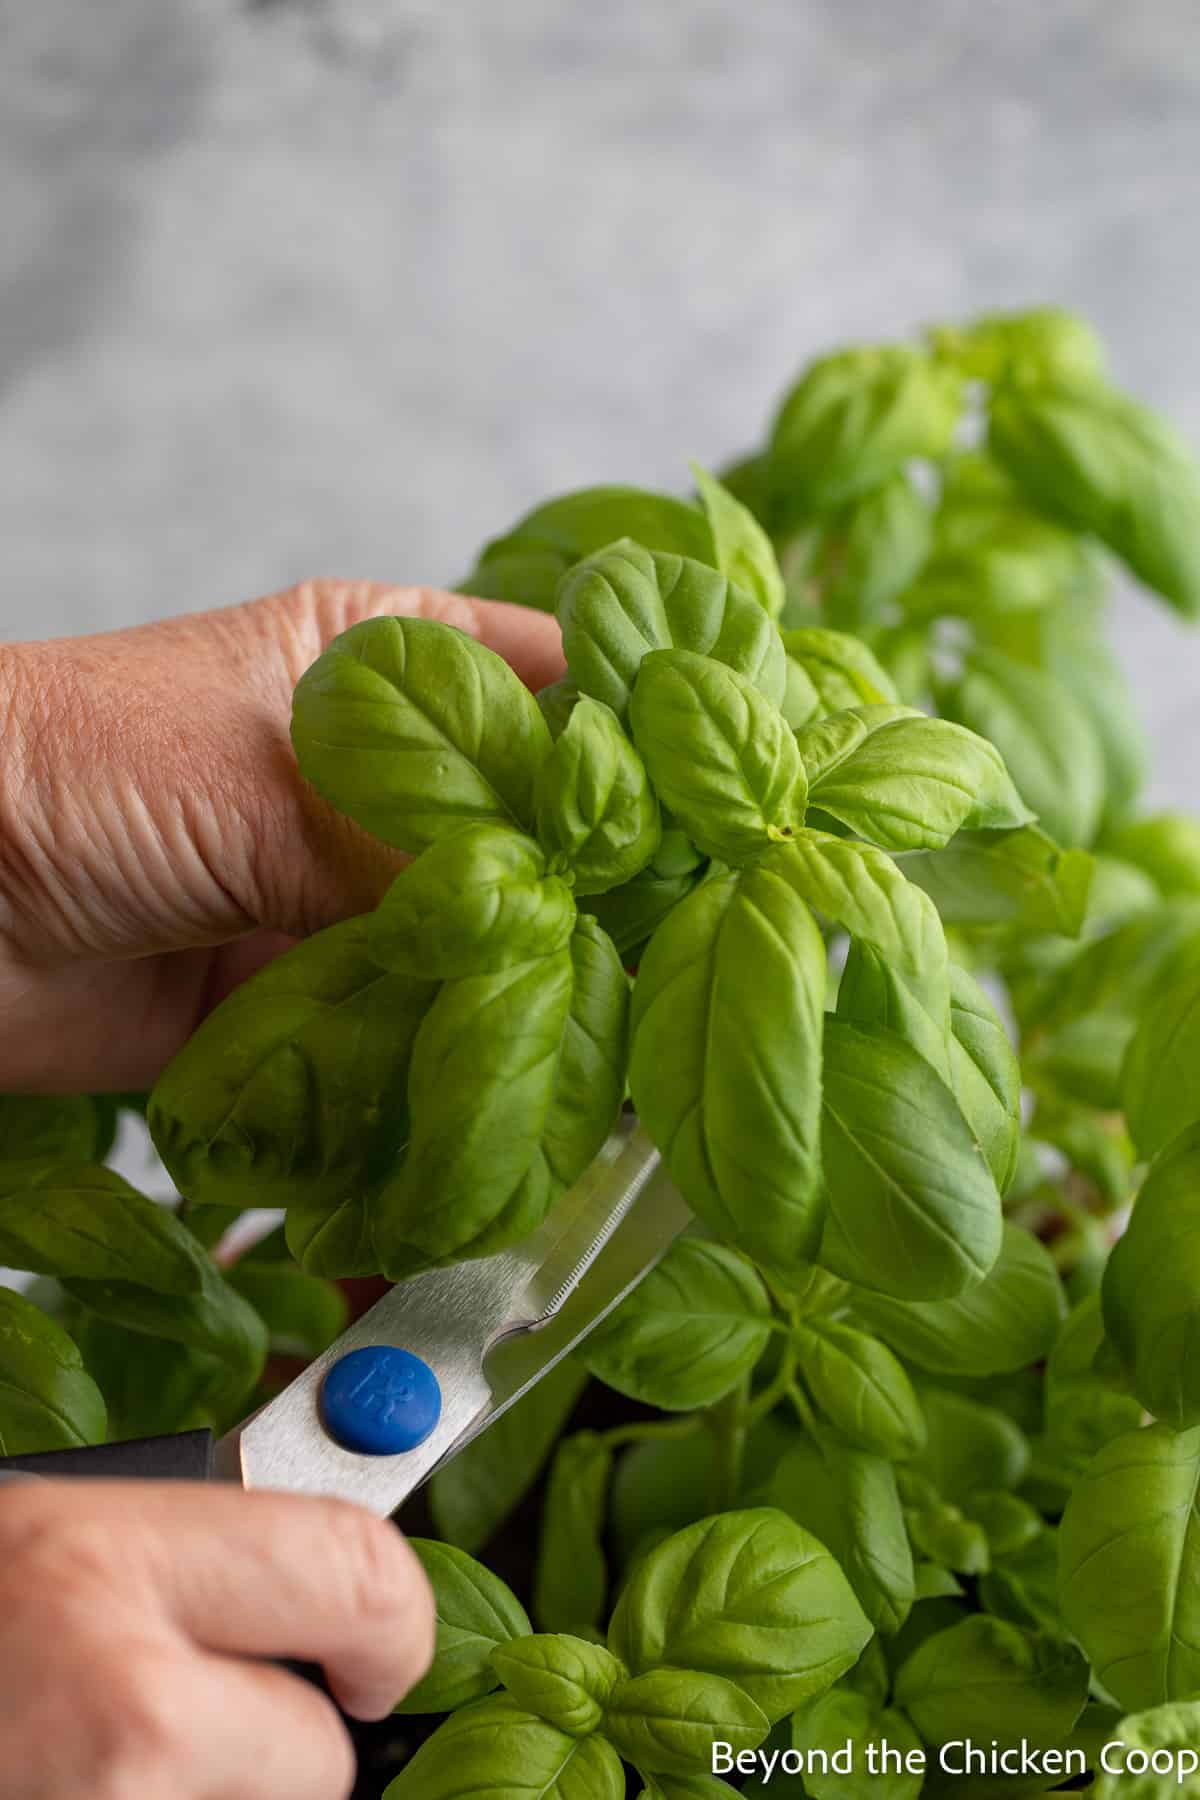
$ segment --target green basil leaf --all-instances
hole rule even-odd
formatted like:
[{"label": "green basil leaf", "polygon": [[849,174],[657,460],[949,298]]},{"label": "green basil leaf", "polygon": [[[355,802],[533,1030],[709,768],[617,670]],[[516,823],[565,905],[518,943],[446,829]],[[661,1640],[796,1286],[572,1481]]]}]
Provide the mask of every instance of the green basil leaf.
[{"label": "green basil leaf", "polygon": [[686,651],[666,650],[648,653],[637,676],[629,709],[633,735],[657,794],[702,851],[723,861],[742,864],[761,852],[770,838],[785,835],[802,822],[805,802],[804,774],[793,734],[776,707],[747,680],[721,664]]},{"label": "green basil leaf", "polygon": [[1035,1508],[1018,1496],[1004,1491],[984,1492],[973,1495],[971,1503],[972,1515],[985,1531],[992,1559],[1009,1557],[1025,1548],[1044,1531],[1042,1518]]},{"label": "green basil leaf", "polygon": [[923,1556],[931,1558],[964,1576],[981,1576],[990,1566],[990,1553],[986,1534],[980,1522],[965,1516],[960,1508],[933,1498],[905,1509],[905,1520],[914,1549]]},{"label": "green basil leaf", "polygon": [[784,631],[782,641],[787,658],[805,674],[816,690],[822,708],[827,715],[856,707],[898,703],[898,697],[891,679],[866,644],[851,634],[813,626]]},{"label": "green basil leaf", "polygon": [[1105,765],[1100,743],[1087,714],[1064,683],[1042,669],[1031,667],[1000,651],[977,649],[967,658],[961,679],[945,686],[940,695],[941,711],[995,744],[1024,801],[1033,808],[1045,829],[1060,843],[1070,845],[1090,844],[1099,824],[1105,797]]},{"label": "green basil leaf", "polygon": [[533,776],[550,747],[550,734],[535,699],[501,657],[458,630],[436,621],[390,617],[362,621],[336,639],[299,681],[293,700],[292,739],[301,771],[324,798],[384,842],[416,852],[468,822],[533,826]]},{"label": "green basil leaf", "polygon": [[786,626],[800,626],[809,608],[840,629],[854,631],[875,623],[915,578],[929,552],[932,536],[932,514],[928,502],[916,490],[905,473],[897,473],[844,505],[790,521],[780,555],[789,598],[781,619]]},{"label": "green basil leaf", "polygon": [[957,373],[912,347],[888,346],[846,350],[815,360],[785,397],[773,425],[769,442],[769,484],[781,504],[801,498],[808,504],[824,504],[870,488],[899,471],[912,457],[942,457],[950,448],[961,411],[963,383]]},{"label": "green basil leaf", "polygon": [[679,875],[661,876],[648,867],[619,889],[604,894],[581,897],[580,910],[593,916],[610,937],[622,957],[638,951],[677,904],[688,896],[697,885],[698,876],[689,872]]},{"label": "green basil leaf", "polygon": [[691,468],[708,522],[715,554],[715,566],[744,591],[753,595],[771,617],[779,617],[785,601],[784,584],[770,539],[752,512],[717,479],[693,462]]},{"label": "green basil leaf", "polygon": [[718,572],[695,560],[651,552],[632,542],[622,541],[577,565],[561,582],[558,609],[569,672],[581,691],[608,705],[624,723],[630,696],[643,657],[654,649],[680,648],[705,655],[736,670],[776,704],[782,700],[786,678],[785,658],[777,629],[760,604]]},{"label": "green basil leaf", "polygon": [[91,1165],[62,1165],[20,1172],[0,1170],[0,1263],[39,1274],[125,1284],[155,1291],[165,1301],[200,1294],[211,1264],[202,1247],[172,1212],[141,1195],[113,1170]]},{"label": "green basil leaf", "polygon": [[570,872],[577,895],[601,892],[621,885],[640,871],[659,849],[661,832],[659,810],[642,762],[609,707],[585,697],[579,700],[538,775],[536,789],[538,833],[549,856],[561,859]]},{"label": "green basil leaf", "polygon": [[749,1695],[772,1722],[826,1689],[855,1662],[872,1631],[846,1579],[828,1551],[782,1513],[769,1507],[724,1513],[689,1526],[648,1553],[634,1570],[613,1613],[608,1645],[636,1675],[663,1664],[723,1676]]},{"label": "green basil leaf", "polygon": [[607,1568],[602,1541],[613,1452],[603,1436],[584,1430],[562,1440],[556,1452],[549,1473],[535,1576],[533,1612],[542,1631],[581,1633],[595,1630],[602,1612],[607,1588]]},{"label": "green basil leaf", "polygon": [[1027,1492],[1049,1511],[1061,1512],[1070,1493],[1098,1451],[1113,1438],[1137,1429],[1143,1421],[1142,1405],[1131,1395],[1117,1390],[1095,1369],[1096,1358],[1105,1340],[1099,1293],[1091,1294],[1077,1306],[1066,1321],[1046,1365],[1044,1431],[1034,1440]]},{"label": "green basil leaf", "polygon": [[194,1429],[221,1428],[236,1422],[246,1412],[247,1387],[235,1393],[228,1367],[218,1359],[185,1343],[158,1338],[149,1344],[145,1335],[80,1309],[72,1325],[87,1371],[102,1393],[108,1421],[107,1440],[114,1443],[133,1438],[160,1436]]},{"label": "green basil leaf", "polygon": [[964,1740],[1003,1747],[1019,1745],[1023,1739],[1056,1743],[1068,1734],[1084,1708],[1088,1691],[1088,1667],[1079,1650],[1065,1639],[1025,1631],[1008,1622],[978,1614],[927,1639],[901,1667],[896,1677],[895,1702],[905,1710],[926,1743],[937,1745]]},{"label": "green basil leaf", "polygon": [[1021,1070],[1003,1022],[984,989],[966,971],[952,964],[950,970],[951,1006],[950,1074],[952,1087],[961,1111],[981,1148],[1001,1195],[1008,1191],[1016,1172],[1021,1132]]},{"label": "green basil leaf", "polygon": [[1132,1138],[1143,1156],[1152,1157],[1200,1116],[1200,935],[1199,931],[1172,954],[1152,986],[1142,1018],[1129,1046],[1121,1076],[1121,1096]]},{"label": "green basil leaf", "polygon": [[812,720],[797,731],[797,745],[812,789],[826,780],[835,781],[843,765],[874,733],[895,722],[907,719],[919,720],[927,716],[911,707],[891,704],[865,705],[857,704]]},{"label": "green basil leaf", "polygon": [[0,1456],[23,1455],[104,1442],[106,1434],[106,1411],[103,1396],[86,1369],[79,1348],[63,1328],[23,1295],[0,1286]]},{"label": "green basil leaf", "polygon": [[487,973],[560,950],[570,939],[576,913],[570,888],[554,875],[547,875],[545,855],[534,841],[504,826],[469,825],[438,841],[406,868],[392,884],[367,925],[367,947],[370,957],[385,970],[425,982]]},{"label": "green basil leaf", "polygon": [[1200,1475],[1200,1428],[1178,1433],[1161,1424],[1115,1438],[1101,1448],[1070,1496],[1060,1527],[1060,1600],[1066,1625],[1083,1647],[1105,1689],[1125,1708],[1138,1709],[1193,1695],[1200,1686],[1200,1626],[1196,1572],[1200,1543],[1195,1497]]},{"label": "green basil leaf", "polygon": [[1005,380],[1034,381],[1100,381],[1106,374],[1106,356],[1098,336],[1085,320],[1061,307],[1047,306],[1018,313],[982,315],[963,327],[937,328],[929,335],[937,356],[953,361],[965,376],[995,384]]},{"label": "green basil leaf", "polygon": [[770,1336],[771,1302],[759,1274],[743,1257],[719,1244],[699,1238],[682,1238],[586,1340],[580,1352],[592,1374],[620,1393],[666,1410],[689,1410],[714,1404],[749,1374],[765,1349]]},{"label": "green basil leaf", "polygon": [[[1200,1372],[1194,1352],[1200,1327],[1200,1119],[1158,1156],[1137,1196],[1129,1224],[1113,1250],[1103,1276],[1102,1302],[1105,1331],[1120,1357],[1133,1392],[1149,1412],[1178,1429],[1200,1424]],[[1159,1063],[1160,1080],[1170,1069],[1170,1063]]]},{"label": "green basil leaf", "polygon": [[696,506],[673,496],[620,485],[606,485],[572,492],[547,501],[523,517],[509,532],[485,545],[474,570],[459,586],[460,590],[480,597],[507,600],[550,612],[555,610],[558,582],[572,565],[624,537],[655,551],[672,552],[716,564],[710,523]]},{"label": "green basil leaf", "polygon": [[948,969],[944,934],[935,908],[921,890],[908,882],[895,863],[882,851],[805,828],[788,842],[771,846],[760,865],[783,878],[813,910],[838,924],[904,974],[918,980],[928,997],[927,1010],[934,1014],[949,1006]]},{"label": "green basil leaf", "polygon": [[[813,917],[789,885],[763,866],[705,883],[669,916],[648,946],[634,991],[630,1086],[637,1109],[685,1197],[711,1228],[763,1260],[786,1267],[811,1254],[820,1228],[818,1181],[821,1030],[826,982],[826,951]],[[746,1009],[746,995],[769,992],[771,1008]]]},{"label": "green basil leaf", "polygon": [[[798,1713],[792,1719],[792,1745],[805,1759],[804,1788],[813,1800],[915,1800],[922,1787],[924,1762],[918,1737],[903,1713],[872,1704],[865,1696],[840,1685]],[[896,1770],[891,1756],[871,1773],[868,1752],[886,1742],[890,1750],[915,1767]],[[822,1752],[825,1767],[814,1755]]]},{"label": "green basil leaf", "polygon": [[601,1723],[603,1710],[614,1690],[627,1674],[623,1666],[605,1647],[564,1634],[540,1633],[497,1648],[492,1655],[493,1666],[515,1703],[572,1735],[581,1737],[595,1730]]},{"label": "green basil leaf", "polygon": [[887,1460],[837,1442],[824,1433],[820,1442],[800,1440],[784,1453],[767,1483],[765,1496],[827,1547],[846,1576],[867,1618],[881,1633],[894,1634],[903,1624],[914,1601],[914,1566],[893,1467]]},{"label": "green basil leaf", "polygon": [[86,1096],[30,1095],[0,1095],[0,1184],[9,1178],[5,1171],[13,1165],[92,1162],[102,1160],[101,1134],[103,1126],[99,1103]]},{"label": "green basil leaf", "polygon": [[968,1507],[977,1492],[1017,1488],[1029,1465],[1029,1444],[1018,1426],[1005,1413],[951,1390],[923,1384],[916,1389],[928,1427],[925,1447],[909,1466],[914,1475],[925,1478],[947,1503]]},{"label": "green basil leaf", "polygon": [[484,1793],[492,1800],[625,1800],[625,1776],[616,1751],[599,1735],[578,1738],[522,1709],[506,1696],[491,1696],[453,1713],[421,1747],[385,1791],[384,1800],[475,1800]]},{"label": "green basil leaf", "polygon": [[551,1367],[533,1388],[435,1473],[428,1489],[433,1520],[440,1535],[465,1551],[476,1552],[484,1545],[533,1484],[586,1385],[587,1373],[573,1357],[566,1357]]},{"label": "green basil leaf", "polygon": [[1200,823],[1187,815],[1166,812],[1130,822],[1108,841],[1114,854],[1135,864],[1150,876],[1164,897],[1200,895]]},{"label": "green basil leaf", "polygon": [[902,866],[904,875],[931,896],[945,925],[1004,925],[1077,937],[1083,927],[1093,869],[1092,858],[1079,850],[1063,850],[1039,828],[1027,826],[1009,832],[961,833],[946,850],[905,856]]},{"label": "green basil leaf", "polygon": [[285,1231],[289,1251],[307,1273],[329,1279],[370,1276],[378,1274],[378,1258],[372,1233],[368,1194],[359,1192],[330,1205],[316,1194],[298,1196],[287,1209]]},{"label": "green basil leaf", "polygon": [[1065,1312],[1061,1286],[1051,1255],[1029,1231],[1005,1221],[999,1258],[983,1280],[953,1298],[935,1301],[902,1302],[865,1289],[855,1289],[852,1302],[854,1316],[879,1335],[906,1360],[939,1376],[981,1377],[1023,1368],[1046,1357],[1053,1345]]},{"label": "green basil leaf", "polygon": [[639,1800],[729,1800],[737,1791],[713,1775],[669,1776],[658,1772],[652,1779],[651,1785],[642,1790]]},{"label": "green basil leaf", "polygon": [[922,1413],[904,1369],[887,1348],[876,1339],[844,1323],[816,1316],[801,1322],[793,1336],[804,1381],[821,1411],[844,1437],[861,1448],[889,1458],[902,1459],[918,1452],[926,1439]]},{"label": "green basil leaf", "polygon": [[992,398],[988,441],[992,453],[1040,506],[1075,530],[1095,535],[1127,563],[1135,574],[1190,618],[1200,614],[1200,472],[1188,447],[1161,419],[1133,401],[1095,383],[1060,383],[1035,388],[1007,387]]},{"label": "green basil leaf", "polygon": [[915,1566],[915,1584],[917,1600],[952,1597],[960,1597],[964,1591],[961,1584],[950,1570],[932,1562],[924,1561]]},{"label": "green basil leaf", "polygon": [[272,1351],[314,1358],[322,1353],[349,1324],[349,1309],[345,1295],[334,1283],[308,1273],[291,1262],[260,1262],[245,1256],[226,1272],[227,1283],[257,1312],[267,1328]]},{"label": "green basil leaf", "polygon": [[985,1610],[1015,1623],[1061,1636],[1064,1632],[1058,1601],[1058,1551],[1056,1530],[1043,1529],[1021,1549],[1005,1556],[981,1578],[978,1595]]},{"label": "green basil leaf", "polygon": [[370,920],[359,917],[322,931],[275,960],[238,988],[206,1019],[163,1073],[151,1096],[147,1117],[156,1147],[181,1193],[194,1203],[257,1206],[309,1204],[322,1221],[346,1199],[386,1178],[399,1155],[407,1130],[406,1081],[413,1040],[437,990],[433,982],[383,971],[369,953]]},{"label": "green basil leaf", "polygon": [[457,1548],[428,1539],[412,1538],[409,1543],[420,1561],[433,1590],[437,1624],[435,1656],[431,1669],[394,1710],[407,1715],[454,1710],[493,1691],[499,1679],[491,1661],[493,1651],[516,1640],[528,1640],[530,1622],[519,1602],[500,1578]]},{"label": "green basil leaf", "polygon": [[950,1297],[984,1278],[1000,1255],[1003,1217],[995,1184],[953,1096],[926,1061],[899,1037],[878,1027],[866,1029],[830,1018],[825,1034],[822,1150],[828,1210],[820,1254],[821,1264],[849,1281],[903,1299],[930,1300]]},{"label": "green basil leaf", "polygon": [[376,1196],[372,1212],[375,1241],[385,1270],[393,1279],[440,1262],[490,1253],[529,1234],[559,1195],[583,1173],[603,1143],[623,1100],[628,986],[616,952],[598,925],[581,916],[569,948],[547,958],[443,985],[416,1038],[409,1082],[409,1100],[414,1123],[408,1153],[397,1177]]},{"label": "green basil leaf", "polygon": [[946,971],[939,954],[929,975],[915,976],[890,964],[882,955],[859,940],[852,940],[838,987],[836,1017],[852,1024],[884,1027],[911,1045],[934,1069],[948,1088],[952,1086],[950,1017]]},{"label": "green basil leaf", "polygon": [[906,615],[926,623],[946,615],[964,617],[986,632],[1015,618],[1043,614],[1084,581],[1088,573],[1087,549],[1074,534],[1048,520],[1006,492],[957,492],[951,482],[937,514],[933,550],[914,583],[901,598]]},{"label": "green basil leaf", "polygon": [[1044,666],[1061,684],[1066,685],[1087,716],[1098,741],[1105,770],[1105,796],[1101,822],[1105,832],[1120,826],[1134,808],[1149,776],[1150,749],[1128,678],[1117,655],[1094,627],[1087,629],[1069,628],[1052,630],[1044,654]]},{"label": "green basil leaf", "polygon": [[1104,1733],[1112,1746],[1090,1792],[1095,1800],[1169,1800],[1194,1785],[1198,1768],[1197,1749],[1200,1744],[1200,1701],[1155,1707],[1129,1715]]},{"label": "green basil leaf", "polygon": [[696,1521],[708,1512],[712,1484],[715,1444],[712,1432],[702,1429],[687,1435],[655,1438],[633,1444],[619,1459],[613,1483],[610,1518],[611,1534],[622,1566],[628,1567],[647,1546]]},{"label": "green basil leaf", "polygon": [[580,698],[578,690],[568,677],[563,677],[538,691],[536,698],[553,740],[557,740],[565,728]]},{"label": "green basil leaf", "polygon": [[712,1766],[714,1744],[727,1743],[737,1752],[755,1749],[769,1733],[769,1723],[763,1712],[738,1685],[717,1675],[686,1669],[658,1667],[621,1683],[611,1695],[605,1713],[604,1732],[623,1758],[645,1771],[686,1775]]},{"label": "green basil leaf", "polygon": [[1007,829],[1028,823],[1033,816],[1020,799],[996,749],[972,732],[944,720],[909,715],[885,719],[832,767],[810,782],[809,802],[839,820],[853,832],[889,851],[943,848],[961,827]]}]

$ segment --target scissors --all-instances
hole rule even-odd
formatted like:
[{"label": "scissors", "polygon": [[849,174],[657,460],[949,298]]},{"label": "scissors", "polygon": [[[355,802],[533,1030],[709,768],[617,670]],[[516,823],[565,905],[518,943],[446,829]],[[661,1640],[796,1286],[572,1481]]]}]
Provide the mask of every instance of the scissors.
[{"label": "scissors", "polygon": [[0,1459],[0,1473],[232,1480],[244,1486],[347,1499],[387,1518],[438,1469],[512,1406],[628,1295],[693,1219],[644,1130],[630,1117],[622,1119],[582,1178],[562,1197],[536,1232],[515,1248],[413,1278],[393,1287],[276,1397],[219,1441],[208,1431]]}]

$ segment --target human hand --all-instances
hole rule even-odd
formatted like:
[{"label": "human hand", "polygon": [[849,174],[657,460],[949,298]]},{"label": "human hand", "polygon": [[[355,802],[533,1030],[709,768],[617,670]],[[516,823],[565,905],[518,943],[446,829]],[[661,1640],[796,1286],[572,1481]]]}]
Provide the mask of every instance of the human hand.
[{"label": "human hand", "polygon": [[404,859],[335,813],[301,780],[288,737],[292,687],[330,639],[360,619],[390,613],[438,618],[469,632],[506,658],[534,689],[563,672],[557,627],[547,615],[427,589],[331,583],[311,583],[251,604],[93,637],[0,648],[0,1092],[145,1089],[209,1010],[239,981],[294,939],[373,906]]},{"label": "human hand", "polygon": [[400,1533],[360,1508],[340,1502],[187,1484],[70,1480],[7,1484],[0,1488],[0,1723],[5,1800],[127,1800],[345,1800],[354,1782],[354,1757],[347,1733],[328,1699],[296,1676],[261,1659],[289,1656],[322,1663],[341,1708],[360,1718],[382,1718],[426,1671],[433,1648],[433,1600],[421,1566]]}]

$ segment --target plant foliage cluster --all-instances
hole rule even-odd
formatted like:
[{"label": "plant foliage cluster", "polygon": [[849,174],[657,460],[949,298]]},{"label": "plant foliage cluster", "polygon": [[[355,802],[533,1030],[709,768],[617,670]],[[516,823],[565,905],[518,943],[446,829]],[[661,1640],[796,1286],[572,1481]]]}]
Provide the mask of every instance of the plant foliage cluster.
[{"label": "plant foliage cluster", "polygon": [[[924,343],[844,350],[812,364],[785,398],[762,449],[684,499],[613,486],[551,500],[485,548],[463,588],[557,612],[568,674],[536,698],[484,647],[426,620],[374,619],[338,638],[297,686],[292,735],[301,772],[334,806],[412,858],[374,913],[318,933],[240,988],[199,1028],[148,1098],[149,1129],[185,1202],[156,1207],[104,1165],[114,1102],[15,1098],[0,1101],[0,1260],[51,1279],[27,1297],[0,1292],[0,1437],[9,1452],[235,1420],[254,1402],[269,1346],[319,1351],[344,1316],[334,1277],[383,1271],[392,1280],[509,1246],[531,1232],[588,1165],[631,1100],[697,1222],[575,1357],[434,1479],[435,1540],[418,1545],[439,1599],[439,1655],[404,1712],[449,1714],[389,1790],[396,1799],[620,1800],[632,1770],[647,1800],[719,1800],[712,1753],[889,1743],[932,1751],[928,1774],[777,1776],[766,1791],[836,1800],[977,1792],[936,1767],[946,1741],[1072,1746],[1200,1744],[1200,850],[1200,827],[1141,807],[1146,755],[1121,668],[1105,637],[1105,592],[1114,558],[1186,617],[1200,615],[1200,470],[1168,427],[1110,385],[1097,339],[1077,318],[1049,309],[934,331]],[[546,1469],[533,1614],[475,1557]],[[286,1207],[286,1225],[229,1269],[210,1254],[231,1218],[250,1205]],[[565,1429],[591,1378],[638,1404],[610,1431]],[[994,1792],[1047,1792],[1056,1778],[999,1777]]]}]

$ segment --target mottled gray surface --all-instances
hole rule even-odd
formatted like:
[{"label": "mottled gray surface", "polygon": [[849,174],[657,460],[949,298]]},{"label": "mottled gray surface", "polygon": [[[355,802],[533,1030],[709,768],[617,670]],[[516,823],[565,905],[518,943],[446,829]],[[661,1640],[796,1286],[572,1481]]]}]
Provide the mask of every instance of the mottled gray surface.
[{"label": "mottled gray surface", "polygon": [[[1012,0],[1002,8],[965,0],[605,0],[0,0],[0,635],[94,629],[249,596],[313,572],[453,580],[482,538],[551,490],[611,477],[677,485],[686,454],[715,461],[757,436],[777,392],[804,356],[841,338],[885,334],[977,307],[1051,299],[1085,307],[1110,339],[1119,376],[1200,440],[1200,266],[1195,203],[1200,154],[1200,19],[1193,0]],[[1129,596],[1118,620],[1160,747],[1159,795],[1188,800],[1200,647],[1151,603]]]}]

